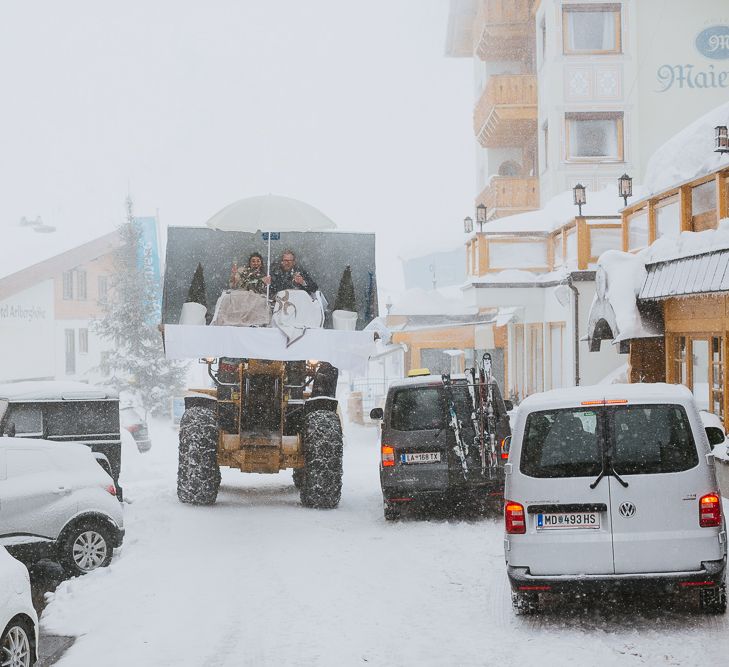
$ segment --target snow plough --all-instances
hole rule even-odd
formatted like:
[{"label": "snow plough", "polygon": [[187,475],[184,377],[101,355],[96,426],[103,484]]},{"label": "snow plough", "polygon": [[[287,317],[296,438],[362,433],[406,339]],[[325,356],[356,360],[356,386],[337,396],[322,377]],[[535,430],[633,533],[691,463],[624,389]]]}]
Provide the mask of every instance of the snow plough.
[{"label": "snow plough", "polygon": [[[335,508],[341,497],[343,462],[343,438],[336,393],[339,371],[363,372],[374,345],[374,333],[361,330],[376,316],[375,235],[329,231],[290,231],[291,220],[274,220],[268,228],[281,228],[281,233],[260,232],[260,217],[251,223],[255,231],[215,227],[215,216],[207,228],[171,227],[168,234],[162,308],[163,338],[167,358],[196,359],[207,365],[208,386],[190,389],[185,397],[185,410],[180,420],[177,492],[181,503],[215,504],[221,480],[221,465],[251,473],[275,473],[290,468],[304,507]],[[280,256],[295,254],[296,267],[304,267],[317,283],[317,289],[287,289],[276,292],[267,284],[263,294],[232,288],[237,263],[255,253],[264,258],[262,275],[273,275],[275,286]]]}]

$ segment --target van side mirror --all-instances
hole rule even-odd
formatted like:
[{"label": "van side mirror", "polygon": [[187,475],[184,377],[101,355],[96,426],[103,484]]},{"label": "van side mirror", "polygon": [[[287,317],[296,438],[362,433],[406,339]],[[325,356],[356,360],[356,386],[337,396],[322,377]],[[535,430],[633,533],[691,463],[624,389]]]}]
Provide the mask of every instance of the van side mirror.
[{"label": "van side mirror", "polygon": [[507,412],[511,411],[515,408],[514,407],[513,401],[506,399],[504,401],[505,408]]},{"label": "van side mirror", "polygon": [[725,439],[724,431],[720,428],[715,426],[709,426],[705,428],[705,429],[709,443],[712,449],[717,445],[722,443]]},{"label": "van side mirror", "polygon": [[380,407],[374,407],[370,412],[370,418],[373,420],[379,420],[383,419],[384,413],[383,409]]}]

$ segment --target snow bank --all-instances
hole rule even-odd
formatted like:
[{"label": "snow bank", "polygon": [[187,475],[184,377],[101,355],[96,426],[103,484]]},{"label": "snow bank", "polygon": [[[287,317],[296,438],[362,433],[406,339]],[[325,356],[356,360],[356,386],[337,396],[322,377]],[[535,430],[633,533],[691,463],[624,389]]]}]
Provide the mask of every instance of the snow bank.
[{"label": "snow bank", "polygon": [[711,229],[699,232],[686,231],[681,233],[678,238],[659,238],[650,246],[638,254],[646,264],[671,259],[681,258],[721,249],[729,249],[729,218],[720,220],[716,229]]},{"label": "snow bank", "polygon": [[723,166],[729,166],[729,154],[714,153],[714,127],[720,125],[729,125],[729,101],[709,112],[686,127],[656,150],[648,161],[644,185],[648,194],[658,193],[684,182],[711,172]]}]

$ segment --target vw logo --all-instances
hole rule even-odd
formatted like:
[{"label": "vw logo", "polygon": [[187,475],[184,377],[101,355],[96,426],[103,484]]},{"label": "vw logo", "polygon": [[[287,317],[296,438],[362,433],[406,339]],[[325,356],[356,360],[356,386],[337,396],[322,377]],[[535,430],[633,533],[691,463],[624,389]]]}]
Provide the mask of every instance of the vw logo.
[{"label": "vw logo", "polygon": [[636,513],[636,506],[631,502],[622,502],[619,507],[619,511],[620,515],[626,518],[632,518]]}]

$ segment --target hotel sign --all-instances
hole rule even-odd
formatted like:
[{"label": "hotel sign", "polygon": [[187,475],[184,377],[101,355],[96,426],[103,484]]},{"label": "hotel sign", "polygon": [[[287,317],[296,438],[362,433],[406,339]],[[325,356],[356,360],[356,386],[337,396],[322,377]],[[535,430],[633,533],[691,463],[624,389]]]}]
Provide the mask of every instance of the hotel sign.
[{"label": "hotel sign", "polygon": [[725,25],[716,25],[705,29],[698,34],[695,40],[695,45],[700,54],[708,58],[716,60],[724,60],[729,59],[729,26]]},{"label": "hotel sign", "polygon": [[[656,92],[663,93],[673,89],[714,89],[729,88],[729,62],[726,69],[718,69],[715,64],[711,64],[704,68],[691,64],[663,64],[658,67],[656,74],[659,87]],[[714,25],[703,30],[695,37],[695,46],[699,53],[707,58],[715,60],[729,60],[729,25]]]}]

